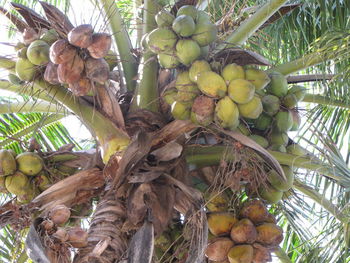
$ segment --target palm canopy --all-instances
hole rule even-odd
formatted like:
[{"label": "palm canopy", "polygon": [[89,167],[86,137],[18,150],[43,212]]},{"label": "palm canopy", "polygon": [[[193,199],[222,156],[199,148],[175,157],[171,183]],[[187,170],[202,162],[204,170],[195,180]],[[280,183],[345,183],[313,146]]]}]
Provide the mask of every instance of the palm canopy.
[{"label": "palm canopy", "polygon": [[[279,249],[274,252],[282,262],[348,262],[349,233],[347,204],[349,200],[348,189],[350,182],[349,161],[349,107],[349,60],[348,3],[337,1],[304,1],[280,11],[282,18],[273,23],[266,19],[282,6],[286,1],[268,1],[268,5],[262,6],[267,1],[248,1],[241,3],[222,0],[220,5],[211,1],[198,1],[200,6],[212,14],[212,19],[215,20],[222,36],[216,47],[216,51],[229,47],[240,47],[247,48],[264,56],[270,62],[272,69],[289,76],[290,81],[300,81],[303,77],[291,75],[298,71],[305,75],[304,80],[319,80],[315,82],[306,82],[307,94],[298,110],[303,116],[303,126],[292,139],[305,147],[310,153],[304,158],[292,159],[287,154],[271,153],[281,164],[299,167],[293,189],[288,192],[288,197],[278,204],[270,207],[270,211],[277,215],[278,223],[284,230],[284,240]],[[14,149],[18,153],[25,151],[30,147],[28,140],[33,136],[41,146],[43,151],[54,151],[67,144],[72,143],[79,147],[67,130],[59,121],[68,114],[74,113],[87,125],[102,147],[117,142],[123,150],[129,143],[129,138],[125,134],[124,120],[121,116],[119,107],[112,109],[120,112],[113,116],[102,107],[101,102],[93,103],[95,108],[89,108],[85,98],[67,97],[66,91],[60,87],[52,87],[36,80],[33,86],[21,88],[2,79],[1,89],[14,91],[22,95],[21,99],[10,97],[1,102],[1,109],[0,127],[1,131],[0,144],[2,148]],[[134,91],[142,99],[134,103],[130,108],[158,111],[158,92],[155,88],[162,80],[162,74],[158,75],[158,65],[152,53],[129,52],[132,46],[129,34],[135,37],[135,42],[140,41],[140,36],[152,30],[155,26],[152,16],[158,11],[154,1],[144,1],[143,17],[131,12],[132,1],[118,1],[102,0],[96,3],[96,13],[103,13],[103,22],[110,25],[121,61],[118,66],[123,75],[120,79],[121,91]],[[7,226],[3,231],[2,241],[7,246],[1,249],[1,255],[6,262],[26,262],[25,254],[19,249],[14,252],[11,247],[19,248],[24,239]],[[225,158],[229,160],[233,158],[227,152],[227,147],[217,148],[213,153],[213,147],[206,152],[193,146],[187,151],[199,155],[188,156],[187,160],[190,165],[199,167],[203,165],[199,157],[205,157],[214,164]],[[106,123],[106,115],[114,120],[114,125],[106,125],[104,131],[94,128]],[[63,1],[50,1],[62,9],[68,11],[69,2]],[[146,68],[135,82],[139,60]],[[31,1],[20,1],[27,6],[40,8]],[[11,62],[4,60],[1,64],[3,68],[11,68]],[[187,4],[196,4],[197,1],[179,1],[178,5]],[[137,233],[145,234],[146,224]],[[135,0],[135,7],[139,7],[143,3]],[[114,140],[102,139],[109,134]],[[110,100],[110,106],[117,102],[115,98]],[[10,196],[4,195],[4,205]],[[19,257],[17,259],[11,258],[11,253]],[[97,110],[102,108],[103,115]],[[14,107],[5,107],[10,104]]]}]

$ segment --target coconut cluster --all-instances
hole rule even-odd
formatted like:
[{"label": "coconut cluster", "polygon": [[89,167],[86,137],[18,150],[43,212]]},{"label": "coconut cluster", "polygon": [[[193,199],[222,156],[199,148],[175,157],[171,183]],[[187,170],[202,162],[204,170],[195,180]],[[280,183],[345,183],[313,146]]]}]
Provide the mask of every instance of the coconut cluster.
[{"label": "coconut cluster", "polygon": [[26,152],[16,155],[14,151],[10,150],[0,150],[0,192],[8,192],[16,196],[19,203],[28,203],[37,195],[42,191],[46,190],[50,184],[50,181],[46,173],[43,169],[44,163],[43,159],[36,153],[32,152]]},{"label": "coconut cluster", "polygon": [[195,123],[204,126],[206,126],[214,122],[223,128],[234,130],[238,127],[241,118],[253,120],[258,118],[261,114],[263,110],[262,102],[258,93],[269,83],[270,79],[264,71],[254,68],[245,69],[241,66],[234,63],[226,65],[219,73],[213,71],[210,64],[204,60],[196,60],[192,64],[188,71],[182,71],[178,73],[174,89],[167,90],[164,95],[165,101],[171,105],[173,115],[175,119],[190,119]]},{"label": "coconut cluster", "polygon": [[155,19],[158,27],[145,36],[145,42],[144,47],[157,54],[160,65],[164,68],[175,68],[181,65],[189,66],[202,55],[208,52],[208,45],[215,41],[217,37],[217,28],[210,20],[210,16],[203,11],[197,10],[195,6],[189,5],[185,5],[177,10],[176,17],[166,10],[162,10],[156,15]]},{"label": "coconut cluster", "polygon": [[210,232],[213,236],[210,240],[206,250],[206,255],[209,260],[213,262],[232,263],[262,263],[271,262],[271,252],[283,241],[283,232],[281,228],[276,225],[276,221],[273,215],[269,213],[264,204],[259,200],[252,200],[245,203],[239,213],[238,217],[228,212],[214,212],[208,213],[208,227]]}]

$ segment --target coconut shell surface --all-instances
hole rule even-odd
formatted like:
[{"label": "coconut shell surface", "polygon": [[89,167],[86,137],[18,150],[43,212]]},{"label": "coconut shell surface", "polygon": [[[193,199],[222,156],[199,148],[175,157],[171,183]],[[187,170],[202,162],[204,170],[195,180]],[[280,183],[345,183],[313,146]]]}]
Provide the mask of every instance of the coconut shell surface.
[{"label": "coconut shell surface", "polygon": [[53,43],[50,48],[50,60],[55,64],[63,64],[73,59],[77,54],[76,48],[75,48],[66,41],[67,40],[61,39]]},{"label": "coconut shell surface", "polygon": [[257,242],[258,242],[264,245],[271,246],[276,246],[280,244],[282,242],[283,238],[283,232],[282,228],[274,224],[270,223],[265,223],[256,227],[258,233]]},{"label": "coconut shell surface", "polygon": [[75,96],[84,96],[88,94],[91,90],[92,89],[91,80],[85,77],[80,78],[77,82],[70,84],[69,83],[69,88]]},{"label": "coconut shell surface", "polygon": [[57,69],[58,74],[58,78],[61,83],[66,83],[71,84],[77,82],[81,78],[83,70],[84,70],[84,62],[77,54],[72,60],[58,66],[58,71]]},{"label": "coconut shell surface", "polygon": [[205,254],[208,259],[214,261],[223,261],[228,258],[227,257],[228,252],[230,249],[234,244],[234,242],[229,238],[224,237],[220,238],[214,238],[209,244],[206,249],[206,250]]},{"label": "coconut shell surface", "polygon": [[75,46],[82,48],[86,48],[90,46],[92,42],[93,28],[90,24],[82,24],[72,29],[68,34],[68,39],[69,43]]},{"label": "coconut shell surface", "polygon": [[257,231],[254,225],[249,219],[246,218],[239,221],[235,224],[232,227],[230,235],[232,239],[235,243],[241,244],[246,243],[254,243],[257,238]]},{"label": "coconut shell surface", "polygon": [[109,66],[107,62],[102,58],[100,59],[88,58],[85,62],[85,72],[87,77],[93,81],[95,81],[99,83],[103,83],[108,80],[109,74]]},{"label": "coconut shell surface", "polygon": [[108,53],[109,49],[110,50],[112,42],[111,35],[110,35],[106,33],[96,33],[92,35],[92,41],[91,45],[87,47],[88,50],[91,56],[91,57],[96,58],[96,59],[105,57]]},{"label": "coconut shell surface", "polygon": [[262,201],[258,200],[252,200],[245,203],[239,215],[243,218],[247,218],[251,220],[254,224],[258,224],[264,222],[267,218],[269,214],[266,207],[265,206]]},{"label": "coconut shell surface", "polygon": [[51,84],[55,85],[60,83],[58,77],[57,68],[58,70],[58,65],[51,62],[49,62],[46,67],[45,70],[44,77],[45,81],[49,82]]}]

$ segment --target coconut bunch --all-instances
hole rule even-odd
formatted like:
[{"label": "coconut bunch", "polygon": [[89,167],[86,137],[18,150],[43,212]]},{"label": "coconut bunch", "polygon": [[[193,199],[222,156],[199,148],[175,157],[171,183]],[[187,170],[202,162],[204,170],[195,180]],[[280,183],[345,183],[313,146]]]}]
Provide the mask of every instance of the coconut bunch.
[{"label": "coconut bunch", "polygon": [[46,172],[43,170],[44,162],[42,158],[35,152],[26,152],[16,155],[14,151],[10,150],[0,150],[0,191],[4,192],[8,192],[16,196],[19,203],[28,203],[37,195],[48,188],[51,183]]},{"label": "coconut bunch", "polygon": [[261,115],[263,108],[260,96],[256,93],[261,91],[269,83],[270,79],[264,71],[253,68],[246,69],[236,64],[229,64],[223,67],[219,74],[213,71],[210,64],[204,60],[195,60],[188,71],[183,71],[178,73],[175,84],[175,89],[167,90],[164,95],[165,101],[171,105],[173,115],[175,119],[190,119],[195,123],[203,126],[207,126],[213,122],[220,126],[234,131],[238,126],[240,122],[240,117],[252,120],[256,119]]},{"label": "coconut bunch", "polygon": [[208,228],[212,236],[206,250],[206,255],[210,262],[233,263],[260,263],[271,262],[271,253],[280,243],[283,239],[283,232],[281,228],[276,225],[276,221],[273,215],[268,212],[264,204],[259,200],[251,200],[244,204],[237,217],[233,214],[228,212],[214,212],[208,213]]},{"label": "coconut bunch", "polygon": [[161,10],[155,17],[158,27],[145,36],[145,43],[143,46],[148,49],[157,54],[160,65],[164,68],[175,68],[181,65],[190,66],[192,62],[199,58],[200,56],[205,57],[208,52],[208,45],[215,41],[217,38],[217,28],[210,20],[210,16],[203,11],[197,10],[195,6],[189,5],[185,5],[178,9],[176,16],[165,10]]}]

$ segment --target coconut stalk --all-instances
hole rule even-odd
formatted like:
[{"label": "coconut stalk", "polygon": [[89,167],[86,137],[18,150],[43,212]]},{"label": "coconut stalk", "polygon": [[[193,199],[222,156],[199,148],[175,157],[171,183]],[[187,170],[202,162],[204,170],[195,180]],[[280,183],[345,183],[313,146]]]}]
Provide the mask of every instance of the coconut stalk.
[{"label": "coconut stalk", "polygon": [[288,1],[285,0],[271,0],[259,8],[257,12],[252,15],[251,17],[246,20],[230,35],[225,39],[224,43],[217,47],[217,52],[218,52],[230,46],[240,46],[244,44],[248,39],[251,36],[274,14],[278,11],[280,7]]},{"label": "coconut stalk", "polygon": [[59,108],[58,105],[50,103],[43,101],[38,101],[34,102],[32,101],[28,101],[26,102],[16,103],[4,104],[0,104],[0,114],[19,113],[31,112],[50,113],[54,113],[58,114],[67,115],[68,112],[64,109],[63,108]]},{"label": "coconut stalk", "polygon": [[104,9],[108,24],[109,24],[116,43],[123,70],[125,81],[126,86],[129,91],[133,91],[136,84],[134,80],[137,74],[137,63],[135,58],[131,52],[133,48],[128,34],[126,30],[123,25],[123,20],[117,7],[115,1],[111,0],[99,0]]},{"label": "coconut stalk", "polygon": [[339,107],[347,109],[350,109],[350,101],[346,102],[340,100],[336,100],[331,98],[320,95],[308,94],[306,94],[303,100],[303,102],[315,103],[328,106],[332,106]]}]

